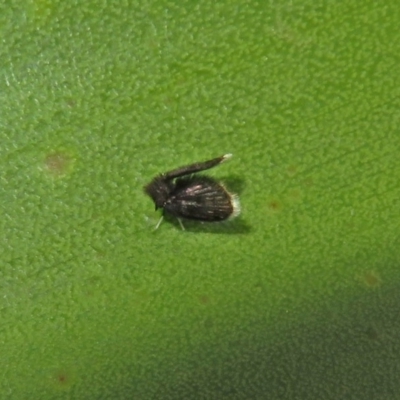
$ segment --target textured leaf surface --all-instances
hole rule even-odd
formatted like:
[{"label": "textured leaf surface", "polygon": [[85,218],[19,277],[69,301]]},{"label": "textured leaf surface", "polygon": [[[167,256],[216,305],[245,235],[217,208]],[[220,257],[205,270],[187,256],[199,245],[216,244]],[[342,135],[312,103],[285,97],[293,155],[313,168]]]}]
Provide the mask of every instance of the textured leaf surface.
[{"label": "textured leaf surface", "polygon": [[[0,0],[0,278],[0,351],[3,368],[0,380],[0,397],[10,399],[188,398],[351,399],[394,399],[399,390],[399,333],[400,137],[400,42],[398,38],[399,4],[392,0],[382,5],[372,1],[318,2],[308,0],[271,2],[244,1],[194,2],[143,1],[139,2],[45,1],[24,2]],[[234,159],[210,172],[240,194],[243,210],[241,218],[221,225],[187,224],[185,233],[173,219],[153,231],[159,215],[141,189],[156,174],[185,164],[204,160],[231,152]]]}]

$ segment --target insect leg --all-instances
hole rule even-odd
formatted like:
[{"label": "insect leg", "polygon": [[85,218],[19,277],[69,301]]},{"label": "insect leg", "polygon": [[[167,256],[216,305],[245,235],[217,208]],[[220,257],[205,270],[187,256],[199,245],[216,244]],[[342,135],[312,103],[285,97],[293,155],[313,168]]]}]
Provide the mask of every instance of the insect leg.
[{"label": "insect leg", "polygon": [[185,230],[185,228],[183,224],[181,219],[179,218],[177,218],[181,227],[184,232]]},{"label": "insect leg", "polygon": [[156,230],[157,230],[161,224],[163,220],[164,216],[161,216],[155,228],[153,229]]}]

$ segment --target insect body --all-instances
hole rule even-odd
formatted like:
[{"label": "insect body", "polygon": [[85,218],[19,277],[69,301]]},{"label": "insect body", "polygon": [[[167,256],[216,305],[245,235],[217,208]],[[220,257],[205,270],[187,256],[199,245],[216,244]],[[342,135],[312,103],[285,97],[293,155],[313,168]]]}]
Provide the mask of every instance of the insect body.
[{"label": "insect body", "polygon": [[[203,171],[214,167],[230,158],[232,154],[228,154],[203,162],[196,163],[178,168],[155,177],[143,190],[154,200],[156,210],[161,208],[166,212],[178,218],[182,228],[184,228],[180,218],[209,222],[213,222],[222,221],[239,215],[240,211],[240,204],[237,196],[228,192],[222,184],[210,177],[200,175],[192,175],[198,172]],[[157,229],[162,221],[162,216],[155,229]]]}]

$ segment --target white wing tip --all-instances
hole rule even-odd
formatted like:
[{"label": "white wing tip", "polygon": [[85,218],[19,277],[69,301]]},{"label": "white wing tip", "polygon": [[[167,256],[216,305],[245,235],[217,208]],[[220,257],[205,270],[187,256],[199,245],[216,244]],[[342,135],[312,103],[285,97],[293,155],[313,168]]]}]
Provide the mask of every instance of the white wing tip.
[{"label": "white wing tip", "polygon": [[239,198],[236,194],[231,194],[231,200],[232,208],[233,210],[231,215],[230,218],[234,218],[241,214],[241,210]]},{"label": "white wing tip", "polygon": [[233,155],[230,153],[223,155],[221,163],[222,162],[223,162],[230,159],[230,157],[231,159]]}]

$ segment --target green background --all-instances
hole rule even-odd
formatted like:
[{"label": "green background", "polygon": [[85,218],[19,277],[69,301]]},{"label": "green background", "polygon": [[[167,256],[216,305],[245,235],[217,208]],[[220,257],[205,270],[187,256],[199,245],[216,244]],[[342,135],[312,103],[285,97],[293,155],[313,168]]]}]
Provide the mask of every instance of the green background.
[{"label": "green background", "polygon": [[[21,1],[0,0],[0,359],[0,399],[148,399],[152,398],[197,399],[398,399],[400,391],[399,247],[400,149],[400,7],[397,1],[227,1]],[[184,232],[172,218],[154,231],[159,215],[141,189],[155,174],[186,164],[211,158],[233,152],[233,160],[209,172],[241,195],[242,215],[238,219],[215,225],[188,223]]]}]

